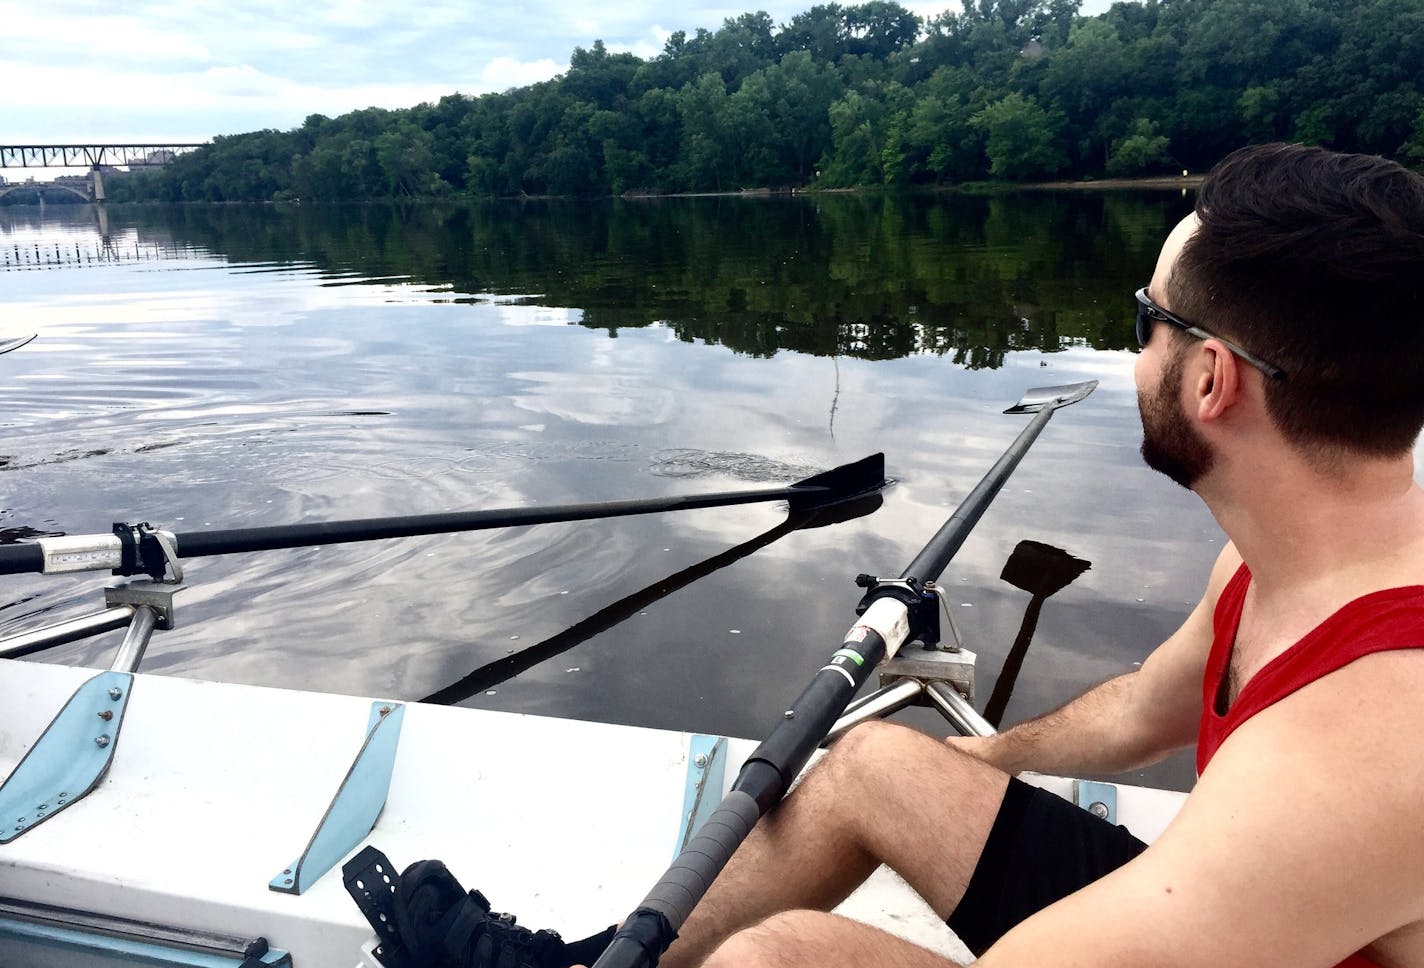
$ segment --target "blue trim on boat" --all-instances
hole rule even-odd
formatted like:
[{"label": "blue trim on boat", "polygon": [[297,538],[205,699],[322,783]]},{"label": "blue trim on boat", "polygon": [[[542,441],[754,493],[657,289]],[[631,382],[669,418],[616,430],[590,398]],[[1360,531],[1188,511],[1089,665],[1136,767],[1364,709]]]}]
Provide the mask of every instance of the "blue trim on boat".
[{"label": "blue trim on boat", "polygon": [[254,968],[259,965],[271,968],[291,968],[292,961],[287,951],[270,949],[260,956],[199,950],[78,928],[36,923],[16,918],[0,916],[0,954],[21,959],[14,964],[49,964],[54,952],[65,951],[86,955],[85,965],[148,966],[152,968]]},{"label": "blue trim on boat", "polygon": [[1117,788],[1114,784],[1085,780],[1075,780],[1074,785],[1074,800],[1078,806],[1111,823],[1117,823]]},{"label": "blue trim on boat", "polygon": [[695,734],[689,740],[684,798],[681,816],[682,822],[674,857],[690,841],[706,818],[712,814],[722,799],[727,755],[727,741],[725,737]]},{"label": "blue trim on boat", "polygon": [[132,674],[104,671],[79,686],[0,787],[0,844],[8,843],[88,794],[97,786],[110,766],[133,681]]},{"label": "blue trim on boat", "polygon": [[372,704],[365,740],[346,776],[302,855],[268,883],[271,890],[300,895],[353,850],[371,831],[385,803],[389,791],[405,708],[402,704],[376,701]]}]

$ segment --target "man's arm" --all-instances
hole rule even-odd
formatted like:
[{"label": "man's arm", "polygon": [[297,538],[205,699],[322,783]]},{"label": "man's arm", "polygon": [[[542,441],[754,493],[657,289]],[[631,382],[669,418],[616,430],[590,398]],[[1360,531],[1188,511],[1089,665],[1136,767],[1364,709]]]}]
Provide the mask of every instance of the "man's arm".
[{"label": "man's arm", "polygon": [[951,738],[949,742],[1012,774],[1028,770],[1055,774],[1120,773],[1152,764],[1194,741],[1201,713],[1201,683],[1213,636],[1213,613],[1221,591],[1242,563],[1233,545],[1227,543],[1213,569],[1204,596],[1182,626],[1150,655],[1140,669],[1107,681],[1055,711],[1017,725],[996,736],[985,738]]},{"label": "man's arm", "polygon": [[1147,851],[1126,866],[1035,915],[1004,936],[979,963],[986,968],[1029,965],[1060,966],[1149,965],[1188,968],[1238,965],[1325,968],[1383,937],[1378,949],[1388,958],[1392,931],[1424,920],[1424,825],[1419,824],[1419,804],[1424,801],[1424,760],[1418,754],[1418,697],[1424,689],[1424,650],[1371,654],[1309,685],[1251,718],[1224,742],[1175,821]]}]

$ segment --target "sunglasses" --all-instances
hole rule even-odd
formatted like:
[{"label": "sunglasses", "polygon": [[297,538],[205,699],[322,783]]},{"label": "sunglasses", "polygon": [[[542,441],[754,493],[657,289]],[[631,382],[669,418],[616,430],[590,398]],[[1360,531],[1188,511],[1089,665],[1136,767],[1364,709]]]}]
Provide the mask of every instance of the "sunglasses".
[{"label": "sunglasses", "polygon": [[1137,302],[1136,323],[1136,336],[1141,347],[1146,347],[1150,339],[1154,322],[1162,322],[1181,328],[1189,335],[1201,340],[1216,339],[1228,348],[1231,352],[1258,369],[1273,380],[1283,380],[1287,376],[1284,371],[1229,340],[1211,333],[1187,322],[1154,302],[1148,295],[1145,287],[1136,291],[1135,296]]}]

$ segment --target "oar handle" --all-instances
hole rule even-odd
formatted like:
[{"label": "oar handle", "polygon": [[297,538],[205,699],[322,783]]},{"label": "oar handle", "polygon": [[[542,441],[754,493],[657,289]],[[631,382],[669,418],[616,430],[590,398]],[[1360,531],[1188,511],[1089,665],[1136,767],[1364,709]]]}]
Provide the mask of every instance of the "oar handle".
[{"label": "oar handle", "polygon": [[648,949],[651,945],[659,955],[665,949],[760,817],[776,806],[856,691],[870,678],[882,658],[897,651],[908,633],[905,603],[886,597],[873,604],[759,747],[743,765],[733,787],[618,932],[592,968],[642,968],[652,963]]},{"label": "oar handle", "polygon": [[706,892],[717,875],[726,865],[737,848],[746,838],[761,815],[758,805],[751,795],[743,791],[734,790],[728,794],[701,827],[640,906],[662,914],[672,926],[684,924],[695,905]]}]

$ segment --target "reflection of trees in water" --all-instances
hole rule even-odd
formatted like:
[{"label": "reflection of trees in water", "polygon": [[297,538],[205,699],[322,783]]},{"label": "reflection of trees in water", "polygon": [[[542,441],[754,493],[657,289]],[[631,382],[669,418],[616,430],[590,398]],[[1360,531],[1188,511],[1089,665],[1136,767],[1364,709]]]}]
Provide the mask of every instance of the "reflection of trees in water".
[{"label": "reflection of trees in water", "polygon": [[142,208],[126,210],[143,233],[156,228],[240,262],[303,261],[327,270],[378,278],[395,275],[477,297],[500,296],[525,304],[578,308],[582,325],[616,335],[620,329],[663,323],[683,340],[716,343],[748,355],[769,356],[780,350],[879,359],[929,352],[971,368],[998,367],[1012,350],[1058,351],[1071,344],[1118,349],[1131,344],[1130,293],[1149,276],[1160,240],[1191,202],[1173,194],[1027,193],[998,195],[826,195],[746,199],[733,197],[595,201],[539,200],[424,206]]}]

